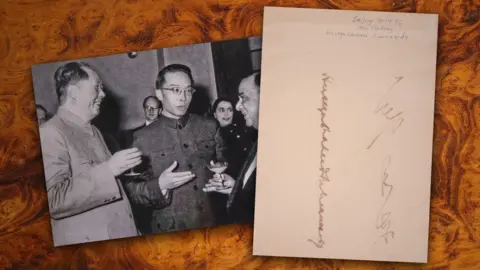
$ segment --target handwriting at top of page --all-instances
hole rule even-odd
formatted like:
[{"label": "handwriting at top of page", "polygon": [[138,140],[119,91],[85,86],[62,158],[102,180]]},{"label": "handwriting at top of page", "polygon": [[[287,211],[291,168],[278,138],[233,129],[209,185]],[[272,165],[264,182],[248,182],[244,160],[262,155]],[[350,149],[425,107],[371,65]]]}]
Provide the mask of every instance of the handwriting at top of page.
[{"label": "handwriting at top of page", "polygon": [[354,31],[344,31],[333,28],[328,28],[325,33],[326,35],[331,36],[335,36],[340,39],[347,38],[372,38],[377,39],[400,40],[408,41],[408,33],[401,28],[403,24],[401,19],[394,19],[387,17],[370,18],[367,16],[359,17],[361,16],[353,16],[350,22],[354,25],[355,29]]}]

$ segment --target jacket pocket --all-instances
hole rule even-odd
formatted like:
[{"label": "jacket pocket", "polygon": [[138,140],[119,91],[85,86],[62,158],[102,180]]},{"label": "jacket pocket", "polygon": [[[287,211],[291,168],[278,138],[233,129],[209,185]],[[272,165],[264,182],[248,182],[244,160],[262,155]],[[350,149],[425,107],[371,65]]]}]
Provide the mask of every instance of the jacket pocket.
[{"label": "jacket pocket", "polygon": [[212,139],[209,139],[205,140],[201,140],[196,142],[196,147],[199,155],[202,156],[210,156],[214,154],[215,148],[216,145],[214,140]]},{"label": "jacket pocket", "polygon": [[154,177],[158,177],[164,170],[170,166],[175,159],[176,154],[175,149],[175,147],[165,147],[167,148],[157,149],[151,152],[149,156],[148,154],[144,157],[144,161],[146,165],[151,167],[153,174]]},{"label": "jacket pocket", "polygon": [[175,153],[175,147],[166,147],[168,148],[164,148],[157,150],[153,151],[151,155],[152,159],[156,160],[157,159],[163,160],[174,155]]},{"label": "jacket pocket", "polygon": [[214,139],[209,139],[205,140],[197,141],[197,147],[198,151],[205,151],[209,152],[210,151],[214,151],[215,149],[215,143]]},{"label": "jacket pocket", "polygon": [[75,176],[89,171],[99,162],[97,162],[93,159],[82,156],[77,156],[74,161],[71,165],[72,172],[72,176]]}]

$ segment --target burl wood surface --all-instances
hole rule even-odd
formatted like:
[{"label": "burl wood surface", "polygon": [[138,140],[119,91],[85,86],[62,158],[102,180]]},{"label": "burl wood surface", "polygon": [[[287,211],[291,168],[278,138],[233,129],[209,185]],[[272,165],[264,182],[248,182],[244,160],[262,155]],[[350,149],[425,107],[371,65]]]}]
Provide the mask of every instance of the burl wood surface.
[{"label": "burl wood surface", "polygon": [[[0,0],[0,268],[11,269],[227,269],[235,268],[320,269],[480,269],[480,157],[480,0],[387,1],[359,0],[318,1],[310,0],[257,1],[239,0],[144,0]],[[286,258],[256,257],[251,256],[252,225],[235,225],[119,240],[58,248],[53,248],[34,103],[30,64],[80,58],[260,35],[262,31],[262,12],[265,5],[301,7],[436,13],[440,14],[433,163],[429,263],[425,265]]]}]

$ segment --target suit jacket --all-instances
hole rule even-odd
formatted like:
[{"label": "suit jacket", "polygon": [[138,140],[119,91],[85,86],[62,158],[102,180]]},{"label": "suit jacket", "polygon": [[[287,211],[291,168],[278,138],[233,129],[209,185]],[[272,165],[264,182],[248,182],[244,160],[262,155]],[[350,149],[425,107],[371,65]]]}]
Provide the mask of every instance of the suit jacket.
[{"label": "suit jacket", "polygon": [[257,142],[255,142],[251,149],[243,166],[237,178],[234,186],[229,196],[227,203],[227,211],[230,219],[232,223],[248,223],[253,222],[254,216],[255,195],[256,177],[256,166],[252,173],[249,177],[244,187],[243,184],[243,179],[256,155],[257,151]]},{"label": "suit jacket", "polygon": [[[132,205],[132,209],[135,221],[137,228],[143,235],[151,233],[151,220],[153,212],[151,208],[147,207],[143,204],[136,202],[134,197],[134,200],[131,200]],[[142,129],[147,126],[145,121],[143,124],[139,126],[129,130],[124,130],[122,138],[122,145],[123,149],[131,148],[133,146],[133,142],[134,134]],[[134,172],[145,172],[148,168],[146,163],[142,163],[141,165],[134,168]],[[132,179],[128,176],[123,176],[124,183],[128,183]]]},{"label": "suit jacket", "polygon": [[230,175],[235,178],[237,177],[245,162],[252,147],[257,140],[257,136],[258,131],[252,127],[244,126],[233,123],[227,126],[221,127],[221,133],[228,149],[226,153],[226,157],[229,163],[229,167],[226,173]]},{"label": "suit jacket", "polygon": [[133,141],[133,137],[135,133],[147,126],[145,121],[143,124],[132,129],[122,131],[121,138],[121,145],[122,149],[124,149],[132,147]]},{"label": "suit jacket", "polygon": [[146,126],[145,123],[141,125],[132,129],[127,130],[123,130],[121,136],[121,145],[122,149],[126,149],[132,147],[134,133],[135,133],[140,130]]},{"label": "suit jacket", "polygon": [[[145,161],[148,165],[146,171],[139,171],[143,175],[124,184],[133,202],[153,209],[150,223],[151,233],[173,231],[211,226],[217,223],[212,209],[210,194],[203,192],[202,188],[214,174],[207,169],[207,164],[212,160],[223,160],[224,144],[216,121],[206,117],[193,114],[188,114],[179,120],[161,116],[154,122],[135,133],[133,145],[139,148],[145,156]],[[161,173],[176,161],[179,163],[173,172],[192,171],[196,177],[191,181],[175,189],[162,193],[158,183],[158,179]]]},{"label": "suit jacket", "polygon": [[125,194],[119,179],[114,177],[107,163],[111,155],[99,130],[65,109],[60,108],[57,114],[51,119],[40,127],[40,134],[46,184],[54,244],[57,246],[135,236],[138,235],[129,202]]},{"label": "suit jacket", "polygon": [[146,123],[143,124],[131,130],[132,135],[139,130],[144,128],[146,125]]}]

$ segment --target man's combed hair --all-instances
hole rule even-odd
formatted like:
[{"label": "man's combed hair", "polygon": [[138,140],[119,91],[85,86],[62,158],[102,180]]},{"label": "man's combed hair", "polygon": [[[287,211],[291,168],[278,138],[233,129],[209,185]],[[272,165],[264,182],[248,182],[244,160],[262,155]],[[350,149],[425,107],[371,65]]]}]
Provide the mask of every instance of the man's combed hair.
[{"label": "man's combed hair", "polygon": [[254,77],[254,82],[256,86],[260,89],[261,75],[261,73],[259,72],[255,74]]},{"label": "man's combed hair", "polygon": [[61,105],[63,104],[66,94],[66,89],[70,84],[74,84],[81,80],[89,79],[88,73],[82,68],[86,67],[91,68],[87,63],[81,62],[71,62],[62,66],[57,69],[54,75],[54,79],[56,88],[56,92]]},{"label": "man's combed hair", "polygon": [[163,107],[162,103],[156,96],[150,95],[151,96],[147,96],[144,100],[143,103],[142,107],[143,105],[143,108],[145,108],[147,101],[151,99],[155,100],[159,105],[159,109],[162,109]]},{"label": "man's combed hair", "polygon": [[156,83],[156,89],[158,89],[162,88],[164,83],[165,83],[165,75],[170,72],[182,72],[188,75],[192,83],[193,86],[194,82],[191,70],[188,66],[181,64],[172,64],[166,66],[161,70],[159,72],[157,76]]}]

